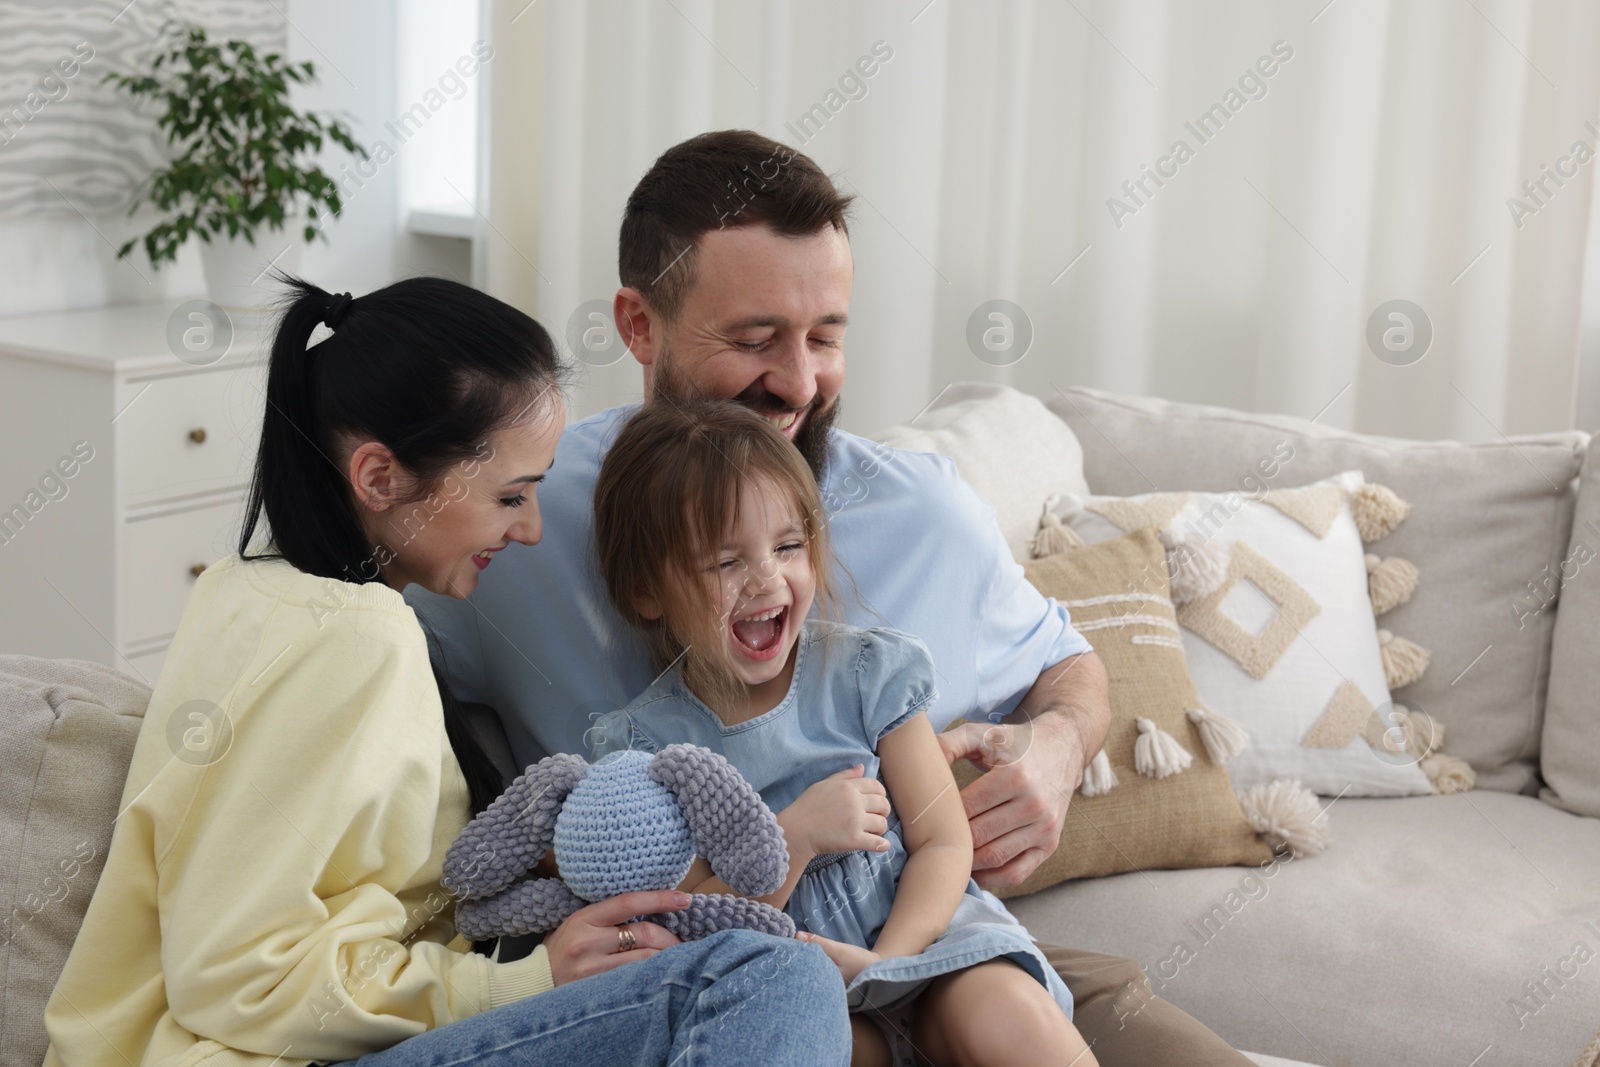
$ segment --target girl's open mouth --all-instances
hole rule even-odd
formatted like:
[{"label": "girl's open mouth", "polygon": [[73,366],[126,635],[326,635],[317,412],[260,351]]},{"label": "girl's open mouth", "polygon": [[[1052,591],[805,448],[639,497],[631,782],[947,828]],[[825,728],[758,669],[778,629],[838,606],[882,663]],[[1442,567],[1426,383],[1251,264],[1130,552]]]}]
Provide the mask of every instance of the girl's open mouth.
[{"label": "girl's open mouth", "polygon": [[741,653],[750,659],[760,662],[774,658],[782,647],[782,638],[784,634],[790,609],[788,604],[732,622],[730,627],[734,643]]}]

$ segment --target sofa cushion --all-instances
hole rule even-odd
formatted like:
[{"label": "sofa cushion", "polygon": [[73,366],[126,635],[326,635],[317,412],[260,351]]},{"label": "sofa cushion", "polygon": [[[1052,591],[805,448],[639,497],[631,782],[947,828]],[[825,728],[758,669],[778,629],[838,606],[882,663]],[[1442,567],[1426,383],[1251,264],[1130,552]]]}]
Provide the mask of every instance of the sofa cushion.
[{"label": "sofa cushion", "polygon": [[148,687],[105,666],[82,661],[0,655],[0,872],[0,1001],[0,1063],[36,1064],[43,1060],[49,1042],[43,1025],[46,1003],[66,961],[102,869],[134,745],[151,691]]},{"label": "sofa cushion", "polygon": [[1432,652],[1428,674],[1403,692],[1406,706],[1432,714],[1446,726],[1449,752],[1474,766],[1479,788],[1534,792],[1554,615],[1531,585],[1547,566],[1559,566],[1571,533],[1576,477],[1589,436],[1576,432],[1522,436],[1487,444],[1412,441],[1350,433],[1300,419],[1071,388],[1052,398],[1047,405],[1071,425],[1083,448],[1086,478],[1095,494],[1126,495],[1162,490],[1212,490],[1293,487],[1354,468],[1392,489],[1413,506],[1409,518],[1383,542],[1384,553],[1412,561],[1426,578],[1411,600],[1385,616],[1385,627]]},{"label": "sofa cushion", "polygon": [[[1259,863],[1273,854],[1247,822],[1224,768],[1210,761],[1196,725],[1186,718],[1187,710],[1198,706],[1167,590],[1165,552],[1152,529],[1025,564],[1027,577],[1041,592],[1067,605],[1075,623],[1092,642],[1110,680],[1111,721],[1103,752],[1118,783],[1101,795],[1076,797],[1071,804],[1059,847],[1019,886],[995,891],[1002,899],[1029,893],[1065,880],[1139,869]],[[1137,721],[1146,721],[1176,741],[1191,760],[1186,768],[1161,778],[1136,771],[1135,748],[1142,734]],[[979,770],[964,759],[952,766],[961,788],[975,780]]]},{"label": "sofa cushion", "polygon": [[[1571,815],[1531,797],[1474,791],[1448,796],[1338,800],[1327,811],[1336,844],[1320,857],[1277,861],[1259,870],[1217,869],[1150,871],[1058,886],[1007,904],[1038,940],[1130,957],[1144,966],[1152,991],[1184,1008],[1235,1046],[1318,1063],[1399,1064],[1568,1064],[1590,1038],[1600,1013],[1600,820]],[[1129,991],[1129,1010],[1136,1010],[1141,991]]]},{"label": "sofa cushion", "polygon": [[1565,809],[1588,816],[1600,816],[1600,662],[1595,635],[1600,634],[1600,441],[1599,437],[1589,444],[1581,475],[1571,539],[1559,565],[1533,579],[1540,591],[1559,588],[1541,750],[1541,769],[1547,789],[1540,795]]},{"label": "sofa cushion", "polygon": [[952,384],[909,426],[894,426],[872,436],[881,442],[905,451],[938,453],[952,459],[962,477],[983,500],[995,508],[998,523],[1017,561],[1025,561],[1045,497],[1056,492],[1088,493],[1082,472],[1082,452],[1074,433],[1037,398],[1005,386],[969,382]]}]

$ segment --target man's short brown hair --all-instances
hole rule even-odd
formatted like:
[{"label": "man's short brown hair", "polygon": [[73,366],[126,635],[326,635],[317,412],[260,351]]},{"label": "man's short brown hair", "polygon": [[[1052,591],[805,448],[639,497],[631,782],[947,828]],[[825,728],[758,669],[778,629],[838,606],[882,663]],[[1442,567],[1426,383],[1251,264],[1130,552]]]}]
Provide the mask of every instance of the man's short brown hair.
[{"label": "man's short brown hair", "polygon": [[619,234],[619,275],[623,285],[638,290],[658,313],[670,321],[675,319],[694,280],[695,248],[700,235],[727,226],[763,224],[784,236],[810,236],[829,226],[847,234],[846,215],[853,196],[842,194],[810,157],[750,130],[723,130],[698,135],[665,151],[636,185],[628,200]]}]

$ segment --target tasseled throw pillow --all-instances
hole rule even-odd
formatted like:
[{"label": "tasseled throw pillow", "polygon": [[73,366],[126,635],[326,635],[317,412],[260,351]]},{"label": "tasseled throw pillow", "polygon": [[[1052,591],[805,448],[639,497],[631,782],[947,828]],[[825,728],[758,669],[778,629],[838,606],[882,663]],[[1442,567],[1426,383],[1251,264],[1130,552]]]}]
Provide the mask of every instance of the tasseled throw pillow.
[{"label": "tasseled throw pillow", "polygon": [[[1109,675],[1112,723],[1103,748],[1087,765],[1081,793],[1072,800],[1060,846],[1019,888],[997,891],[1002,898],[1030,893],[1065,880],[1145,869],[1261,864],[1270,860],[1275,846],[1311,856],[1325,848],[1327,823],[1313,793],[1292,782],[1277,783],[1272,794],[1236,796],[1224,765],[1247,741],[1239,726],[1201,703],[1191,682],[1166,576],[1166,550],[1153,529],[1143,531],[1026,564],[1028,579],[1045,594],[1068,606],[1076,627],[1092,642]],[[978,776],[978,769],[963,759],[954,765],[958,784],[964,787]]]},{"label": "tasseled throw pillow", "polygon": [[1472,786],[1471,767],[1441,752],[1443,729],[1431,716],[1397,702],[1392,693],[1418,680],[1429,666],[1429,652],[1378,624],[1375,619],[1410,599],[1419,584],[1419,570],[1407,560],[1381,557],[1366,547],[1396,529],[1410,508],[1385,486],[1367,483],[1360,471],[1351,471],[1296,489],[1270,489],[1260,494],[1163,492],[1131,497],[1061,496],[1048,500],[1033,547],[1035,554],[1055,559],[1140,528],[1152,528],[1163,544],[1178,627],[1170,637],[1182,645],[1205,713],[1237,723],[1249,737],[1227,767],[1239,790],[1291,778],[1326,796],[1389,796],[1458,791]]}]

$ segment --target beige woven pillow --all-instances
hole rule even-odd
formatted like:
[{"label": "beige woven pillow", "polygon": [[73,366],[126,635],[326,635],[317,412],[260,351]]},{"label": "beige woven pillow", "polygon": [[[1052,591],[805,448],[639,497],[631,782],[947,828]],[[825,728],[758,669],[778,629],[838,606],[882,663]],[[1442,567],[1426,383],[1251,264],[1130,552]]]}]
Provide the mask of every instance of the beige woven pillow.
[{"label": "beige woven pillow", "polygon": [[[1026,894],[1066,880],[1148,869],[1260,864],[1271,859],[1273,851],[1247,818],[1224,767],[1214,763],[1187,711],[1200,707],[1180,644],[1170,639],[1178,630],[1167,587],[1165,551],[1152,528],[1025,565],[1029,579],[1044,595],[1073,602],[1072,617],[1086,632],[1109,675],[1112,723],[1103,749],[1118,782],[1102,795],[1073,797],[1060,846],[1020,887],[996,891],[1001,898]],[[1315,799],[1303,790],[1276,783],[1247,798],[1263,829],[1298,818],[1302,825],[1318,815]],[[1160,778],[1138,772],[1136,754],[1141,734],[1140,718],[1175,742],[1189,757],[1188,767]],[[978,769],[963,759],[954,765],[957,782],[963,788],[978,776]],[[1326,819],[1310,828],[1311,841],[1325,831]],[[1306,855],[1319,849],[1302,838],[1297,844]]]}]

